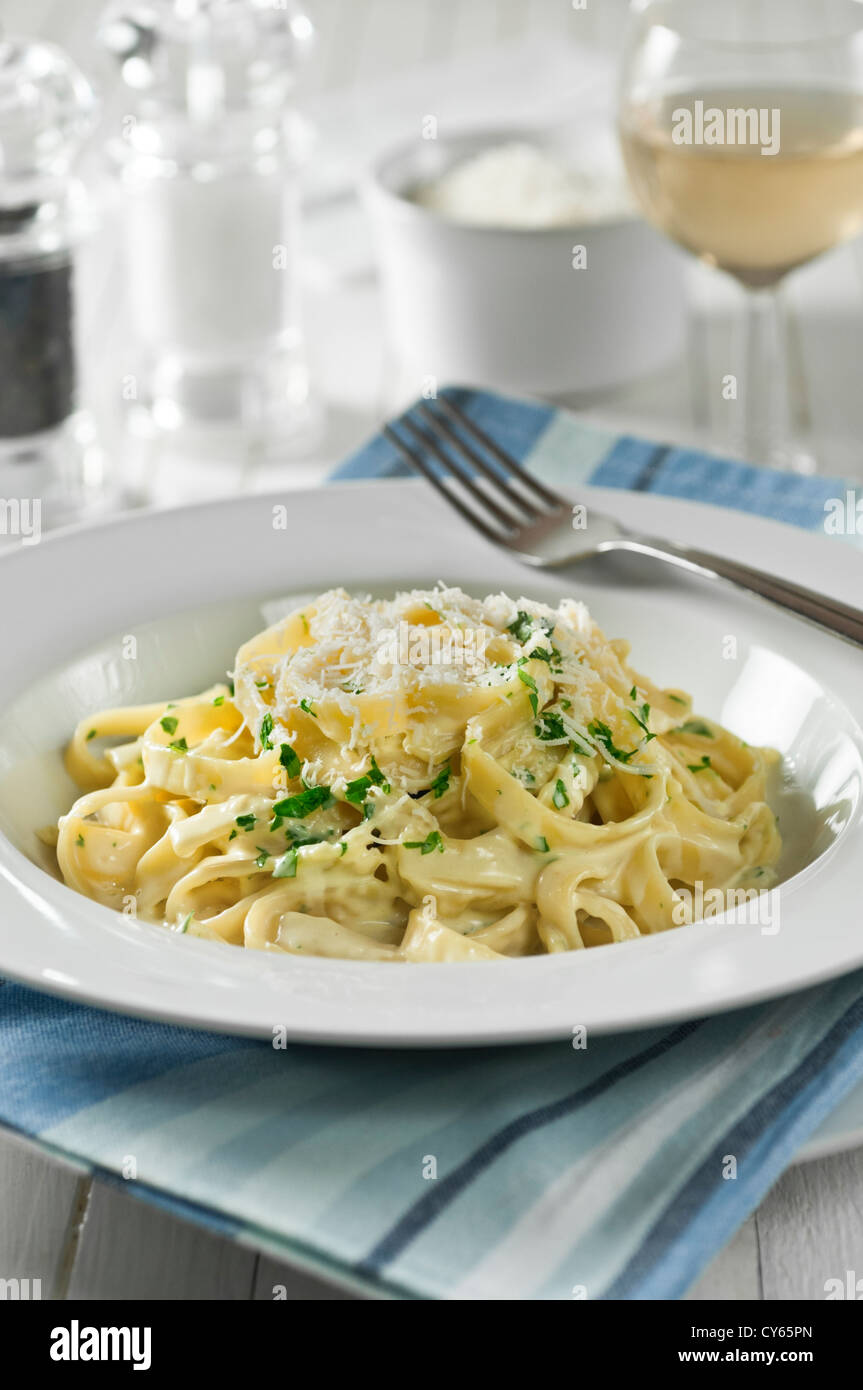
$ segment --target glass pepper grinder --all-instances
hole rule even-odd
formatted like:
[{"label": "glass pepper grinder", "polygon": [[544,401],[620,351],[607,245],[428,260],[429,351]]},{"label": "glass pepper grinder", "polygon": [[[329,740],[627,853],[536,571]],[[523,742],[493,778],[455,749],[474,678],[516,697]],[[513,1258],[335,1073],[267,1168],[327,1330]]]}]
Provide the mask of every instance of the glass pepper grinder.
[{"label": "glass pepper grinder", "polygon": [[79,404],[75,301],[76,253],[90,222],[82,183],[72,173],[73,162],[96,117],[96,99],[88,81],[61,49],[45,42],[20,38],[0,38],[0,504],[0,542],[16,535],[26,544],[38,539],[42,528],[78,519],[101,500],[102,460],[91,418]]},{"label": "glass pepper grinder", "polygon": [[131,104],[110,147],[120,175],[130,314],[138,365],[130,372],[133,420],[145,411],[152,434],[194,452],[196,441],[217,454],[217,447],[259,459],[282,456],[307,438],[313,415],[299,311],[298,254],[299,176],[308,130],[293,106],[297,69],[313,37],[311,22],[290,0],[115,0],[104,16],[99,37],[119,64]]}]

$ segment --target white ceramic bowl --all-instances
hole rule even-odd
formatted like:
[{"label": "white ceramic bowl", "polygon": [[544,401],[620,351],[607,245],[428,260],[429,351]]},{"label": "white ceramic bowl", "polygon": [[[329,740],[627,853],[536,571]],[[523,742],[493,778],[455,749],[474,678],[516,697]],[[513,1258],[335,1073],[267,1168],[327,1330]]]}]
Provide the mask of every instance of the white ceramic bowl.
[{"label": "white ceramic bowl", "polygon": [[[685,318],[684,256],[636,215],[598,223],[545,229],[493,227],[455,222],[414,202],[413,192],[460,162],[495,146],[518,139],[553,150],[557,142],[526,132],[484,131],[433,140],[417,139],[384,156],[372,170],[363,190],[372,224],[390,337],[401,362],[418,376],[544,394],[586,393],[608,388],[655,369],[682,351]],[[584,246],[587,267],[573,269],[573,248]]]}]

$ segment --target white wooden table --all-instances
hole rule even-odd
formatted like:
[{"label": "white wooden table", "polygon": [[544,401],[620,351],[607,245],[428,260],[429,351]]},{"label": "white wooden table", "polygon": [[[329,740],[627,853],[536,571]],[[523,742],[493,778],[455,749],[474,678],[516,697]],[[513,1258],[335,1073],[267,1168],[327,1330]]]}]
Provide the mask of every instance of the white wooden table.
[{"label": "white wooden table", "polygon": [[[494,103],[511,116],[518,100],[530,102],[528,72],[566,42],[592,44],[612,62],[621,38],[626,0],[588,0],[584,10],[564,0],[308,0],[320,34],[318,55],[308,75],[306,104],[320,128],[322,154],[348,166],[384,134],[401,137],[407,113],[430,93],[467,118],[491,112]],[[42,1279],[42,1297],[212,1299],[270,1299],[281,1285],[291,1299],[340,1298],[337,1290],[167,1214],[45,1155],[19,1137],[0,1131],[0,1274]],[[373,431],[382,415],[415,392],[388,357],[364,224],[354,202],[347,198],[309,212],[314,253],[309,259],[307,281],[309,355],[318,389],[327,404],[326,428],[312,455],[280,471],[253,476],[225,464],[206,478],[209,493],[313,482]],[[863,1270],[863,1152],[862,1148],[791,1168],[689,1293],[690,1299],[823,1299],[825,1279]],[[863,479],[863,393],[859,386],[863,315],[863,250],[858,242],[799,274],[788,288],[787,306],[798,419],[812,431],[822,470]],[[693,342],[699,349],[653,378],[578,407],[587,418],[665,439],[723,447],[720,383],[733,350],[727,326],[731,293],[705,272],[695,271],[692,286]],[[122,276],[107,231],[91,259],[84,302],[89,393],[112,453],[125,469],[131,468],[120,428],[125,333],[122,311]],[[87,69],[98,72],[92,33],[102,0],[0,0],[0,21],[7,31],[38,34],[64,44]],[[155,483],[156,500],[170,503],[198,491],[202,478],[171,465]],[[122,114],[123,94],[107,86],[107,114]],[[479,69],[492,72],[485,89],[471,79]],[[698,398],[709,401],[706,413],[692,408]],[[514,86],[500,91],[506,72]]]}]

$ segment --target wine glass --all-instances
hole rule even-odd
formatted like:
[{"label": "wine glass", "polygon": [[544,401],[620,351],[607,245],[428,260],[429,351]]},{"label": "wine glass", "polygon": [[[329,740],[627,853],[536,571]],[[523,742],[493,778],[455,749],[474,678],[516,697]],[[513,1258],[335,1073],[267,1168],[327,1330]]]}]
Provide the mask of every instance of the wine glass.
[{"label": "wine glass", "polygon": [[792,271],[863,231],[863,2],[853,0],[636,0],[622,71],[618,128],[632,189],[647,219],[702,261],[730,274],[745,288],[747,301],[742,378],[737,384],[742,406],[743,454],[752,462],[811,472],[815,460],[792,442],[787,371],[777,289]]}]

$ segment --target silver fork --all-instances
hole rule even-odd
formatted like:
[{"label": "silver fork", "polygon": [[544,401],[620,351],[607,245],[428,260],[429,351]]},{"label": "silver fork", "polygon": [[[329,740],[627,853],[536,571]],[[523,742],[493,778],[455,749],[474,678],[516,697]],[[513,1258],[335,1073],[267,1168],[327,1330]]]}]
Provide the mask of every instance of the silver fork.
[{"label": "silver fork", "polygon": [[447,396],[439,396],[433,404],[420,404],[415,409],[429,428],[423,428],[409,415],[397,422],[407,438],[386,424],[383,433],[405,458],[475,528],[489,540],[517,554],[525,563],[542,568],[574,563],[611,551],[629,551],[664,561],[690,573],[725,583],[756,595],[859,646],[863,646],[863,611],[722,556],[630,532],[610,517],[590,510],[585,529],[573,530],[573,504],[532,476]]}]

